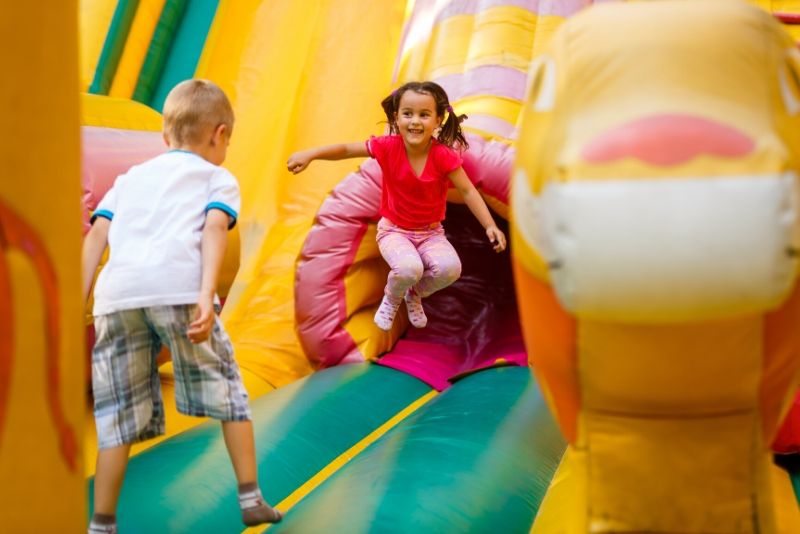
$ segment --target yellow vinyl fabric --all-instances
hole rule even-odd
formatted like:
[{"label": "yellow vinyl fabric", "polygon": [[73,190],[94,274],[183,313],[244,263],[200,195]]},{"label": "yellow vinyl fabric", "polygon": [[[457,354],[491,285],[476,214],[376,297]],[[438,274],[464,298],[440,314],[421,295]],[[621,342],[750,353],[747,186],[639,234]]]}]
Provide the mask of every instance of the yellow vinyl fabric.
[{"label": "yellow vinyl fabric", "polygon": [[[481,152],[486,143],[511,144],[519,118],[525,91],[528,64],[539,51],[560,22],[582,6],[572,4],[538,8],[524,8],[511,5],[417,2],[409,4],[409,14],[396,60],[394,87],[411,80],[433,80],[446,89],[456,113],[469,115],[463,126],[466,132],[481,139],[470,142],[479,161],[492,151]],[[374,359],[391,348],[407,326],[401,317],[389,333],[378,331],[372,319],[385,282],[387,271],[374,242],[375,226],[370,224],[345,275],[346,320],[342,325],[353,341],[355,349],[343,359],[348,362],[354,353],[365,359]],[[493,190],[485,187],[482,192],[488,204],[503,216],[507,213],[507,199],[501,188]]]},{"label": "yellow vinyl fabric", "polygon": [[[797,201],[798,125],[797,47],[772,16],[743,2],[661,2],[606,3],[589,7],[560,27],[545,53],[533,62],[518,147],[512,198],[512,243],[521,322],[532,365],[570,446],[531,532],[615,532],[796,532],[800,527],[796,505],[786,510],[785,485],[775,483],[769,447],[798,380],[800,344],[796,326],[800,313],[796,275],[797,217],[789,207]],[[753,199],[767,189],[774,191],[775,204]],[[738,270],[743,278],[727,283]]]},{"label": "yellow vinyl fabric", "polygon": [[127,99],[87,93],[80,93],[81,111],[81,125],[86,126],[92,126],[124,130],[147,131],[159,132],[162,128],[161,115],[156,111],[143,104]]},{"label": "yellow vinyl fabric", "polygon": [[[81,438],[85,424],[84,405],[85,394],[80,263],[80,159],[78,94],[78,36],[75,1],[65,1],[42,7],[31,3],[5,4],[0,22],[0,58],[8,73],[14,73],[10,83],[0,84],[0,100],[5,103],[6,128],[0,138],[0,157],[5,169],[0,185],[0,292],[4,293],[0,303],[0,458],[0,530],[5,532],[58,531],[78,532],[85,528],[86,502]],[[47,513],[42,513],[42,503],[47,502]]]},{"label": "yellow vinyl fabric", "polygon": [[166,0],[140,0],[137,7],[126,42],[109,91],[110,96],[130,99],[133,95],[141,70],[157,24]]},{"label": "yellow vinyl fabric", "polygon": [[110,0],[79,0],[78,4],[79,28],[79,62],[80,82],[79,89],[86,92],[93,81],[97,64],[117,2]]},{"label": "yellow vinyl fabric", "polygon": [[308,146],[361,140],[382,130],[379,101],[391,89],[391,76],[403,21],[405,2],[342,2],[326,1],[260,2],[235,0],[221,2],[196,74],[217,81],[234,100],[236,123],[226,165],[240,180],[243,202],[239,223],[242,243],[242,264],[222,316],[234,343],[240,365],[276,387],[309,373],[311,368],[298,343],[294,329],[293,283],[294,264],[320,203],[345,172],[359,163],[352,161],[318,163],[296,177],[286,171],[285,162],[291,152]]}]

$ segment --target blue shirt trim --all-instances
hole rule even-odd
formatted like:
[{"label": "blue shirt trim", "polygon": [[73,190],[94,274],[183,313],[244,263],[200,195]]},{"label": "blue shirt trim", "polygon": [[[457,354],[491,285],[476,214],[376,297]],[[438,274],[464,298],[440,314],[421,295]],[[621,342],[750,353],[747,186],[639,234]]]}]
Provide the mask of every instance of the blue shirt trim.
[{"label": "blue shirt trim", "polygon": [[113,220],[113,216],[114,216],[113,212],[106,210],[96,210],[92,215],[90,219],[90,223],[94,223],[97,217],[102,217],[108,219],[109,221]]},{"label": "blue shirt trim", "polygon": [[169,153],[184,153],[194,155],[200,157],[199,155],[194,152],[188,150],[182,149],[172,149],[167,152]]},{"label": "blue shirt trim", "polygon": [[206,214],[210,209],[217,209],[222,211],[227,214],[231,217],[231,221],[228,227],[229,230],[233,228],[236,224],[238,216],[237,212],[227,205],[221,202],[211,202],[206,206],[205,210]]}]

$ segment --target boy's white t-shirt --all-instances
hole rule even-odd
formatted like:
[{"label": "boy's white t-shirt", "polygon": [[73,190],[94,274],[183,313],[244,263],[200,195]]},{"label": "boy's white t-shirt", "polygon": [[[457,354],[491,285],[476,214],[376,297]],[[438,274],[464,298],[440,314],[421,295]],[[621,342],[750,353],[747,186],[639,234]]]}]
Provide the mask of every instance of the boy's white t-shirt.
[{"label": "boy's white t-shirt", "polygon": [[202,267],[201,242],[206,213],[209,209],[219,209],[228,214],[231,221],[229,229],[235,225],[240,207],[239,184],[230,172],[189,151],[173,150],[134,167],[118,177],[93,214],[92,220],[99,216],[112,220],[108,237],[110,255],[97,280],[94,292],[94,316],[122,310],[162,305],[192,304],[197,302],[201,285]]}]

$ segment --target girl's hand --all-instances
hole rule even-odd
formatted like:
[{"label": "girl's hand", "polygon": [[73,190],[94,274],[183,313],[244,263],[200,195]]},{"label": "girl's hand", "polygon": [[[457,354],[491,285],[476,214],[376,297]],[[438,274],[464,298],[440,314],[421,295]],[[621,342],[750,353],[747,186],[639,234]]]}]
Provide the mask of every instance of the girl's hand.
[{"label": "girl's hand", "polygon": [[294,174],[297,174],[303,171],[310,163],[313,159],[308,151],[300,151],[292,154],[287,161],[287,169]]},{"label": "girl's hand", "polygon": [[498,253],[506,249],[506,238],[504,234],[500,229],[493,225],[486,228],[486,234],[490,241],[493,246],[493,249]]}]

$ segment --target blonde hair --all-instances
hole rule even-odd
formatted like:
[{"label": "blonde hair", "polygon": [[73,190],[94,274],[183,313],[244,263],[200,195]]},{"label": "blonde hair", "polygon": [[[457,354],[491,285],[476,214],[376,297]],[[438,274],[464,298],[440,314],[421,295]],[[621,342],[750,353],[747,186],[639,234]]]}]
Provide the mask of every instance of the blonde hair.
[{"label": "blonde hair", "polygon": [[201,79],[190,79],[177,84],[168,94],[163,107],[164,133],[171,142],[179,145],[203,142],[203,137],[207,130],[213,130],[223,123],[228,126],[228,135],[232,134],[234,115],[230,102],[225,94],[217,85],[210,81]]}]

